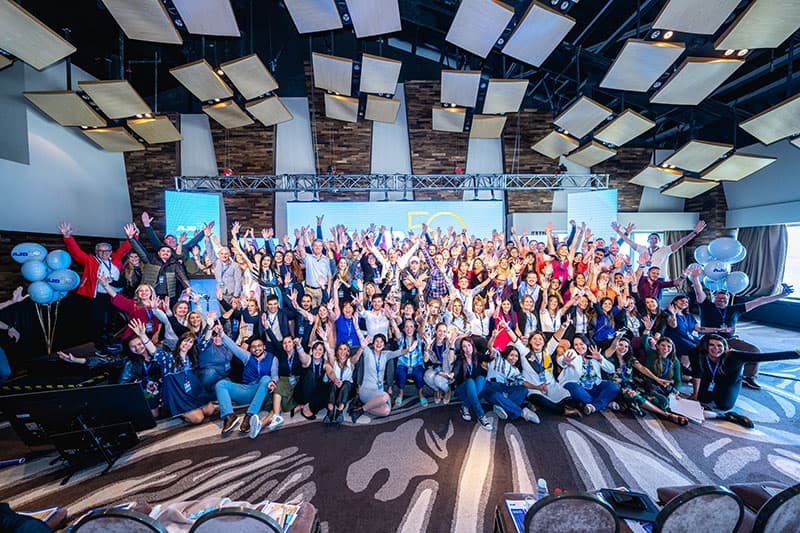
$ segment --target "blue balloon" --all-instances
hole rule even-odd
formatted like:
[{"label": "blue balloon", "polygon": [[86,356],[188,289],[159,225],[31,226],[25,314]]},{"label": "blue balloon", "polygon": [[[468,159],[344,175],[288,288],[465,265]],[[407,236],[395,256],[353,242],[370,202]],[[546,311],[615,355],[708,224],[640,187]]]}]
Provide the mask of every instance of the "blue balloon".
[{"label": "blue balloon", "polygon": [[743,272],[738,271],[729,273],[726,279],[727,283],[727,287],[730,292],[734,294],[737,294],[745,290],[749,286],[750,282],[748,275]]},{"label": "blue balloon", "polygon": [[46,259],[46,263],[49,268],[55,271],[56,270],[65,269],[69,268],[72,262],[72,259],[69,253],[64,250],[59,249],[57,250],[53,250],[48,253]]},{"label": "blue balloon", "polygon": [[747,254],[746,248],[742,245],[740,253],[736,256],[728,261],[729,263],[733,264],[738,263],[744,260]]},{"label": "blue balloon", "polygon": [[725,278],[717,280],[713,280],[705,276],[702,281],[703,285],[709,290],[713,292],[720,291],[727,291],[727,286]]},{"label": "blue balloon", "polygon": [[30,284],[28,288],[28,292],[32,300],[36,303],[44,305],[51,303],[53,296],[53,290],[48,284],[43,281],[37,281]]},{"label": "blue balloon", "polygon": [[722,279],[729,273],[730,269],[730,265],[719,260],[713,260],[706,263],[704,270],[705,276],[715,281]]},{"label": "blue balloon", "polygon": [[714,259],[724,262],[730,262],[741,252],[742,246],[739,241],[731,237],[720,237],[710,242],[707,249]]},{"label": "blue balloon", "polygon": [[703,265],[712,259],[707,245],[701,245],[695,249],[694,254],[695,261],[700,264]]},{"label": "blue balloon", "polygon": [[47,251],[45,247],[39,244],[30,242],[25,242],[17,245],[12,249],[11,256],[13,260],[19,263],[25,263],[32,260],[44,261],[47,255]]},{"label": "blue balloon", "polygon": [[80,276],[74,271],[67,269],[61,269],[53,272],[46,276],[44,280],[53,290],[67,292],[76,289],[80,283]]},{"label": "blue balloon", "polygon": [[54,291],[54,293],[52,301],[54,302],[62,300],[63,298],[67,296],[68,292],[66,291]]},{"label": "blue balloon", "polygon": [[34,282],[44,280],[48,273],[48,269],[44,262],[37,260],[32,260],[22,264],[21,271],[22,274],[25,279],[30,282]]}]

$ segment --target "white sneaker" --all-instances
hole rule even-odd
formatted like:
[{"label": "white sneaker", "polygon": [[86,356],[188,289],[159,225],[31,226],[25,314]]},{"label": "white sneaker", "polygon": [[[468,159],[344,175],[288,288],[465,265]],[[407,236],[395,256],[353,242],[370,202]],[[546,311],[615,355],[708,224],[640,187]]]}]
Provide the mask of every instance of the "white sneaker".
[{"label": "white sneaker", "polygon": [[272,419],[267,428],[269,431],[273,431],[277,429],[283,424],[284,420],[282,416],[280,415],[275,415]]},{"label": "white sneaker", "polygon": [[493,408],[493,409],[498,418],[502,420],[507,420],[508,416],[507,412],[500,406],[496,404]]},{"label": "white sneaker", "polygon": [[467,406],[462,406],[461,409],[461,415],[463,420],[467,421],[471,421],[472,417]]},{"label": "white sneaker", "polygon": [[479,418],[479,422],[483,429],[487,430],[488,431],[492,431],[493,429],[493,425],[491,421],[486,415],[483,416]]},{"label": "white sneaker", "polygon": [[250,429],[248,434],[251,439],[255,439],[259,434],[261,432],[262,426],[261,418],[256,414],[250,415]]},{"label": "white sneaker", "polygon": [[528,408],[522,408],[522,415],[523,419],[527,421],[535,424],[539,424],[540,422],[538,415]]},{"label": "white sneaker", "polygon": [[608,408],[613,411],[619,411],[621,408],[619,404],[615,401],[613,401],[608,404]]}]

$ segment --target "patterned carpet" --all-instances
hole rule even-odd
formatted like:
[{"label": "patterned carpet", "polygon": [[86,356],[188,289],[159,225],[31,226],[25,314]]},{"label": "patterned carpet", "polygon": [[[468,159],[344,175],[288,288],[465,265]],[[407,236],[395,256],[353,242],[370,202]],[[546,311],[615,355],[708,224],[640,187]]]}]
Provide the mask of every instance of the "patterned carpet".
[{"label": "patterned carpet", "polygon": [[[0,471],[0,499],[22,510],[58,504],[68,507],[73,516],[96,506],[127,501],[157,502],[214,495],[254,501],[264,499],[288,501],[301,498],[315,503],[326,531],[489,531],[494,507],[504,491],[532,491],[538,477],[547,479],[551,488],[570,490],[624,485],[654,495],[658,486],[695,483],[730,483],[768,480],[791,483],[800,481],[800,380],[764,375],[762,391],[744,391],[737,408],[756,422],[754,431],[717,421],[681,428],[649,417],[639,420],[612,413],[574,420],[542,414],[542,424],[499,423],[492,434],[461,420],[457,406],[430,407],[423,410],[414,403],[381,420],[360,419],[357,425],[337,428],[294,419],[278,431],[252,440],[236,435],[220,439],[218,423],[188,428],[172,420],[145,434],[145,442],[125,456],[109,474],[97,477],[98,469],[81,472],[62,488],[58,468],[47,465],[52,455]],[[799,362],[764,365],[764,373],[800,377]],[[779,342],[797,342],[797,332],[780,339],[771,334],[770,349],[780,349]],[[762,338],[764,330],[747,331]]]}]

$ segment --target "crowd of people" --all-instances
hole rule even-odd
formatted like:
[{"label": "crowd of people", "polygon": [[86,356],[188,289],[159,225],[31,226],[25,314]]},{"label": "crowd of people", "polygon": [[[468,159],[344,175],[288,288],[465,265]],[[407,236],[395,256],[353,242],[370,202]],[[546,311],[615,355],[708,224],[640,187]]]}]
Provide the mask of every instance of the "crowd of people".
[{"label": "crowd of people", "polygon": [[[265,428],[276,430],[288,415],[314,420],[323,412],[325,424],[389,415],[392,409],[416,402],[422,406],[460,401],[461,417],[491,431],[494,419],[485,415],[490,408],[499,420],[540,421],[537,411],[578,418],[608,409],[645,417],[647,412],[678,425],[688,424],[686,417],[670,409],[670,396],[679,393],[704,405],[707,418],[721,417],[750,428],[753,422],[732,410],[743,384],[757,389],[757,362],[800,357],[799,351],[764,353],[735,336],[739,315],[791,292],[731,305],[727,292],[706,293],[697,272],[684,272],[670,281],[663,278],[669,258],[706,228],[702,221],[681,241],[663,246],[657,234],[650,234],[647,246],[632,241],[633,225],[610,228],[617,234],[607,241],[571,220],[569,235],[557,236],[549,223],[542,238],[511,228],[509,237],[496,231],[482,239],[460,231],[422,226],[419,232],[397,235],[385,227],[349,228],[339,223],[323,234],[324,217],[279,239],[270,228],[260,231],[234,223],[226,246],[214,234],[212,221],[193,237],[156,234],[147,213],[141,214],[142,231],[133,223],[124,227],[128,240],[115,250],[109,243],[97,244],[93,255],[79,249],[68,223],[59,225],[69,254],[84,268],[78,294],[91,300],[89,316],[98,353],[87,358],[59,352],[65,361],[89,365],[121,363],[120,382],[138,382],[154,415],[177,416],[196,425],[220,412],[223,436],[238,429],[254,438]],[[214,276],[218,313],[192,287],[192,278]],[[667,305],[661,305],[662,290],[671,286],[679,290]],[[109,357],[117,340],[125,345],[120,358]],[[636,251],[635,260],[619,251],[624,242]],[[124,316],[123,328],[115,333],[115,317]],[[699,320],[689,311],[691,304],[699,307]],[[244,415],[236,414],[236,406],[247,406]]]}]

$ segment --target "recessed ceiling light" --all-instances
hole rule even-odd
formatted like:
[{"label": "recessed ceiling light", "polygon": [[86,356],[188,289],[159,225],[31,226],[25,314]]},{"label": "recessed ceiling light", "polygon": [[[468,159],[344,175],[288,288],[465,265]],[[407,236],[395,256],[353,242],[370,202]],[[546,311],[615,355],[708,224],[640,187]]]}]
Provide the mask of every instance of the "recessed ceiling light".
[{"label": "recessed ceiling light", "polygon": [[139,119],[143,118],[143,114],[139,113],[141,114],[136,114],[136,118]]},{"label": "recessed ceiling light", "polygon": [[725,57],[726,56],[730,56],[734,54],[735,50],[731,49],[729,49],[724,52]]},{"label": "recessed ceiling light", "polygon": [[217,69],[217,74],[221,76],[224,75],[224,71],[220,68],[221,69]]},{"label": "recessed ceiling light", "polygon": [[661,31],[660,30],[656,30],[651,33],[651,38],[655,39],[661,36]]},{"label": "recessed ceiling light", "polygon": [[666,31],[663,36],[664,39],[667,40],[671,39],[675,33],[671,30],[668,31]]},{"label": "recessed ceiling light", "polygon": [[750,51],[747,49],[742,49],[737,52],[737,56],[740,57],[744,56]]}]

